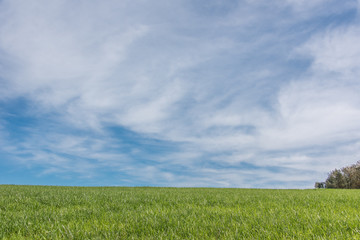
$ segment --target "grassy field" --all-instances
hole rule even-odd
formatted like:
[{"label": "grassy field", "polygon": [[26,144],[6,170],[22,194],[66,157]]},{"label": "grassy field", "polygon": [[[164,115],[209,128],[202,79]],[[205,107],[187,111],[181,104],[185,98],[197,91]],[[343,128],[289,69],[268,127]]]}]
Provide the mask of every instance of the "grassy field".
[{"label": "grassy field", "polygon": [[24,186],[0,185],[0,239],[7,239],[360,239],[360,191],[354,190],[269,190],[247,189],[165,188],[84,187]]}]

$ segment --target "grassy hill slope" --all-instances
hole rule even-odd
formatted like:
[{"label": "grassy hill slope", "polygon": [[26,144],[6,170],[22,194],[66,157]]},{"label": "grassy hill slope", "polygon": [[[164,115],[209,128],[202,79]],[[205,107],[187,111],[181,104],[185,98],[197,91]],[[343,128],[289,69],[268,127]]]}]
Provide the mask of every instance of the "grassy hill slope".
[{"label": "grassy hill slope", "polygon": [[293,239],[360,239],[360,190],[279,190],[245,189],[177,188],[139,188],[117,187],[69,187],[0,185],[0,238],[5,239]]}]

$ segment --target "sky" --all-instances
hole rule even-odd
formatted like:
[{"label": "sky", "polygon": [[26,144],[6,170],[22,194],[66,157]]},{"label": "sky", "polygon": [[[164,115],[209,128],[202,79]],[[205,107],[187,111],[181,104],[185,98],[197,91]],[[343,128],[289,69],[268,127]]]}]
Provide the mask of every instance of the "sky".
[{"label": "sky", "polygon": [[81,186],[152,186],[185,187],[294,188],[313,188],[315,181],[324,181],[329,171],[354,163],[360,159],[360,0],[231,0],[227,1],[217,0],[75,0],[0,0],[0,184],[27,184]]}]

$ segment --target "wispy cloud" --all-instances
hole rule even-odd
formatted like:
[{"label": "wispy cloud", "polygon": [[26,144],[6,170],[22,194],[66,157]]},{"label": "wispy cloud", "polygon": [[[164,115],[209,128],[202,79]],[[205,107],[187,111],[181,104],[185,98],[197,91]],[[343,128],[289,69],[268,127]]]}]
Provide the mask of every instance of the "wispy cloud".
[{"label": "wispy cloud", "polygon": [[249,187],[311,187],[314,181],[324,177],[331,168],[356,161],[360,153],[358,149],[360,127],[359,66],[360,57],[359,38],[358,2],[352,0],[342,1],[250,1],[158,1],[154,2],[114,1],[103,2],[39,1],[0,1],[0,98],[1,102],[0,135],[2,160],[31,168],[40,174],[71,178],[86,177],[92,185],[97,178],[103,184],[194,186]]}]

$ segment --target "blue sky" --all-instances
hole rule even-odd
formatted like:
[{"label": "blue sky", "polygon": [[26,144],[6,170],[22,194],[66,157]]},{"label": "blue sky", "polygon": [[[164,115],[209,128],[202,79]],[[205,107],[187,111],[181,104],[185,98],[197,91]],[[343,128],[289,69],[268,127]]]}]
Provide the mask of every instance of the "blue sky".
[{"label": "blue sky", "polygon": [[268,188],[312,188],[315,181],[323,181],[330,170],[360,161],[360,2],[355,0],[276,0],[272,1],[258,0],[227,1],[213,0],[100,1],[34,0],[0,0],[0,184],[34,184],[104,186],[245,187]]}]

